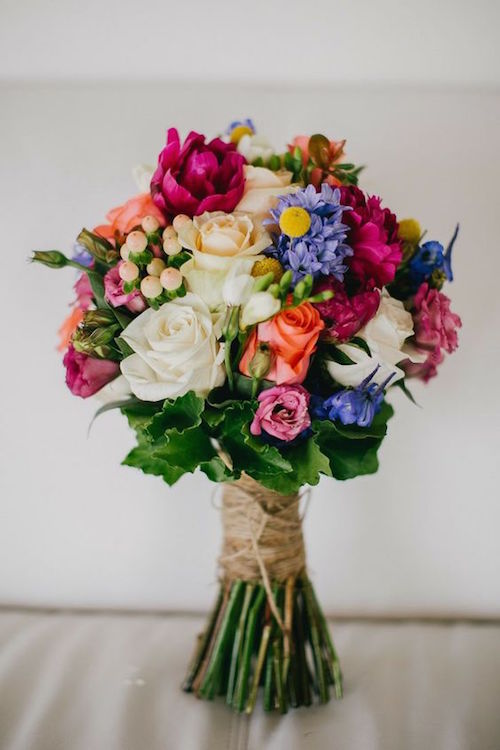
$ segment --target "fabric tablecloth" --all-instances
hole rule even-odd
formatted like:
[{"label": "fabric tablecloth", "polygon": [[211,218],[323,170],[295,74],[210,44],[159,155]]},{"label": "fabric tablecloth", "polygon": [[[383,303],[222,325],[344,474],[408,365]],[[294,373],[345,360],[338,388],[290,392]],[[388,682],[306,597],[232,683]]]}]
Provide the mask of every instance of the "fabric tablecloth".
[{"label": "fabric tablecloth", "polygon": [[267,715],[259,707],[251,718],[233,716],[221,699],[209,704],[179,690],[195,637],[204,624],[202,617],[158,614],[24,611],[6,610],[0,613],[0,749],[5,750],[225,750],[249,748],[256,750],[438,750],[498,750],[500,746],[500,624],[490,623],[441,623],[345,621],[332,625],[345,677],[345,698],[324,706],[293,710],[283,717]]}]

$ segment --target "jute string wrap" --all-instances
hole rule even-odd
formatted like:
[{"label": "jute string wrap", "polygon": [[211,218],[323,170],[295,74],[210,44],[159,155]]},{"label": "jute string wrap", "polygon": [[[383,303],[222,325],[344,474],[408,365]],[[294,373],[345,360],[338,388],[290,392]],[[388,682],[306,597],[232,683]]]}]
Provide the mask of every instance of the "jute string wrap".
[{"label": "jute string wrap", "polygon": [[239,579],[250,581],[262,580],[265,587],[269,604],[280,626],[282,622],[274,602],[270,581],[285,582],[288,578],[297,576],[305,570],[305,552],[302,531],[302,521],[299,511],[299,494],[287,496],[268,490],[245,474],[236,482],[224,485],[222,501],[223,546],[219,561],[223,577],[230,580]]}]

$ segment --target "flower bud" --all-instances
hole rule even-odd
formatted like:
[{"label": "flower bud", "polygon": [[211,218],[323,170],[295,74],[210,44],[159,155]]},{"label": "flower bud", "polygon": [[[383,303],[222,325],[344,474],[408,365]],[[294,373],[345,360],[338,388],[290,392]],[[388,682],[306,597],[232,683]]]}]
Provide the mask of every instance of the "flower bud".
[{"label": "flower bud", "polygon": [[165,262],[160,258],[155,257],[147,266],[147,273],[150,275],[159,277],[166,266]]},{"label": "flower bud", "polygon": [[129,282],[133,281],[138,278],[139,273],[139,269],[136,264],[130,261],[124,261],[119,265],[118,271],[120,278],[124,281]]},{"label": "flower bud", "polygon": [[250,361],[248,367],[248,371],[251,377],[255,379],[260,380],[268,374],[272,365],[274,357],[272,349],[267,342],[260,342],[257,347],[254,355]]},{"label": "flower bud", "polygon": [[187,215],[183,214],[178,214],[180,215],[175,216],[173,220],[173,227],[177,233],[188,221],[189,223],[191,220]]},{"label": "flower bud", "polygon": [[104,308],[86,311],[83,316],[82,327],[91,330],[97,328],[109,326],[113,325],[116,326],[117,322],[114,314],[111,310]]},{"label": "flower bud", "polygon": [[280,285],[280,290],[283,294],[287,293],[293,280],[293,271],[289,269],[283,275],[279,283]]},{"label": "flower bud", "polygon": [[223,332],[224,338],[226,342],[231,342],[237,337],[239,330],[239,320],[240,312],[238,307],[232,307],[227,311],[225,325],[224,323]]},{"label": "flower bud", "polygon": [[234,275],[228,274],[222,288],[222,296],[226,305],[231,306],[238,306],[246,302],[252,292],[254,281],[252,277],[247,274]]},{"label": "flower bud", "polygon": [[163,249],[165,253],[169,256],[173,256],[178,254],[182,249],[182,247],[179,241],[176,237],[171,237],[163,241]]},{"label": "flower bud", "polygon": [[153,299],[157,297],[162,293],[163,289],[162,285],[159,278],[155,276],[149,275],[142,279],[140,287],[142,293],[146,298]]},{"label": "flower bud", "polygon": [[126,244],[130,252],[137,254],[144,252],[146,250],[148,243],[146,235],[142,232],[138,230],[130,232],[126,239]]},{"label": "flower bud", "polygon": [[116,325],[96,328],[91,330],[85,327],[77,328],[72,337],[72,343],[75,350],[84,354],[101,359],[116,359],[116,353],[111,344],[116,334],[117,330]]},{"label": "flower bud", "polygon": [[280,295],[280,288],[278,284],[274,283],[268,287],[268,293],[272,295],[273,297],[278,298]]},{"label": "flower bud", "polygon": [[281,301],[277,299],[268,291],[260,291],[252,294],[247,303],[242,307],[240,321],[240,326],[244,329],[250,326],[266,320],[278,313],[281,308]]},{"label": "flower bud", "polygon": [[31,260],[34,262],[39,262],[51,268],[62,268],[69,264],[69,260],[63,253],[53,250],[55,251],[34,251]]},{"label": "flower bud", "polygon": [[253,286],[253,292],[259,292],[267,289],[272,282],[273,284],[274,276],[273,272],[269,272],[264,275],[260,276],[259,275],[256,279]]},{"label": "flower bud", "polygon": [[142,228],[147,235],[151,234],[157,231],[160,226],[159,222],[156,217],[152,216],[153,215],[148,215],[142,220],[141,224]]},{"label": "flower bud", "polygon": [[159,282],[164,289],[168,291],[175,291],[182,285],[183,279],[181,272],[179,270],[172,267],[168,267],[163,270],[159,278]]}]

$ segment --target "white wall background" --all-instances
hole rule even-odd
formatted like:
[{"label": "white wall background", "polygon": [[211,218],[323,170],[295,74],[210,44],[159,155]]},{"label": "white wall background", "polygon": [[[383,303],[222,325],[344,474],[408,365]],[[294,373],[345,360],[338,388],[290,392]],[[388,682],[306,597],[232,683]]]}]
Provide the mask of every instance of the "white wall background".
[{"label": "white wall background", "polygon": [[[435,238],[448,239],[458,218],[463,225],[455,256],[456,282],[448,289],[464,323],[460,348],[428,387],[415,387],[421,410],[395,396],[397,412],[381,452],[380,473],[343,484],[325,480],[314,492],[306,523],[310,567],[327,610],[341,614],[443,614],[500,615],[500,509],[497,476],[499,397],[498,199],[500,99],[500,65],[495,49],[498,8],[496,3],[428,2],[272,3],[233,8],[228,22],[223,3],[173,4],[98,4],[2,2],[0,44],[4,79],[48,78],[35,84],[12,81],[0,87],[1,110],[2,318],[0,385],[2,416],[0,424],[0,603],[205,609],[215,594],[215,562],[220,538],[218,513],[211,504],[212,486],[201,476],[183,478],[174,489],[119,464],[133,440],[120,414],[105,414],[85,437],[94,407],[67,392],[54,336],[70,300],[72,273],[27,266],[25,259],[31,248],[69,248],[80,227],[99,223],[108,209],[134,193],[129,167],[141,161],[155,161],[168,124],[215,133],[234,117],[251,115],[279,148],[297,132],[323,131],[334,137],[347,137],[349,158],[368,165],[363,186],[379,193],[398,214],[417,216]],[[181,78],[210,79],[210,85],[178,84]],[[237,33],[254,33],[254,42],[241,46]],[[79,84],[47,82],[49,78],[80,79]]]}]

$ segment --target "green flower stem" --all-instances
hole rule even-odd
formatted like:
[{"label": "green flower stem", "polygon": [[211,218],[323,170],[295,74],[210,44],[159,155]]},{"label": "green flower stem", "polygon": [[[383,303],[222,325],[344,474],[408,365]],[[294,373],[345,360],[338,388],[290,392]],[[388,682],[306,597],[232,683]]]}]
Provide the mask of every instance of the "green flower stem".
[{"label": "green flower stem", "polygon": [[208,646],[195,679],[193,681],[192,686],[192,690],[198,694],[205,675],[212,658],[212,656],[222,620],[223,620],[229,599],[229,595],[231,587],[227,582],[222,591],[222,601],[217,613],[216,614],[215,624],[212,633],[208,642]]},{"label": "green flower stem", "polygon": [[260,681],[264,665],[270,638],[271,630],[271,624],[265,624],[259,648],[254,675],[246,708],[245,710],[247,714],[251,714],[255,706]]},{"label": "green flower stem", "polygon": [[288,674],[290,663],[290,646],[293,605],[293,600],[295,580],[292,575],[287,579],[285,593],[285,607],[284,605],[285,615],[284,620],[285,632],[283,642],[283,650],[284,654],[283,667],[283,685],[287,685]]},{"label": "green flower stem", "polygon": [[228,705],[232,705],[237,673],[237,669],[241,662],[243,643],[243,635],[248,612],[251,600],[255,587],[253,583],[246,583],[243,605],[239,621],[234,640],[228,682],[226,697],[226,701]]},{"label": "green flower stem", "polygon": [[239,711],[243,711],[245,707],[249,673],[254,643],[257,618],[264,603],[265,597],[265,589],[261,585],[258,590],[257,595],[249,614],[245,637],[241,666],[239,672],[235,698],[232,706]]},{"label": "green flower stem", "polygon": [[305,648],[305,635],[303,621],[304,607],[303,590],[301,587],[300,595],[295,602],[295,612],[296,638],[295,640],[297,653],[298,681],[300,687],[299,696],[299,701],[300,705],[308,706],[312,703],[310,685],[310,679]]},{"label": "green flower stem", "polygon": [[199,669],[213,632],[223,597],[220,589],[216,603],[211,613],[209,621],[205,630],[199,637],[196,649],[186,677],[182,687],[185,692],[190,692],[192,689],[193,682]]},{"label": "green flower stem", "polygon": [[271,646],[268,650],[266,660],[266,667],[264,685],[264,697],[263,702],[265,711],[271,711],[274,707],[274,688],[273,679],[274,675],[273,664],[273,650]]},{"label": "green flower stem", "polygon": [[287,712],[287,706],[285,693],[283,684],[282,669],[282,651],[279,637],[275,637],[273,644],[273,662],[274,674],[276,685],[276,697],[278,710],[283,714]]},{"label": "green flower stem", "polygon": [[337,699],[341,699],[343,695],[342,675],[338,656],[331,637],[327,621],[317,599],[314,587],[310,585],[311,591],[318,616],[319,622],[323,637],[330,659],[335,695]]},{"label": "green flower stem", "polygon": [[229,386],[231,393],[234,389],[234,375],[232,370],[231,355],[231,342],[226,340],[225,345],[224,357],[225,365],[226,372]]},{"label": "green flower stem", "polygon": [[305,581],[304,588],[304,595],[312,648],[320,700],[321,703],[326,703],[329,699],[328,685],[326,680],[320,641],[318,630],[315,617],[313,598],[309,581]]}]

